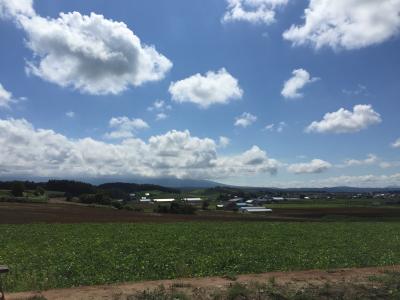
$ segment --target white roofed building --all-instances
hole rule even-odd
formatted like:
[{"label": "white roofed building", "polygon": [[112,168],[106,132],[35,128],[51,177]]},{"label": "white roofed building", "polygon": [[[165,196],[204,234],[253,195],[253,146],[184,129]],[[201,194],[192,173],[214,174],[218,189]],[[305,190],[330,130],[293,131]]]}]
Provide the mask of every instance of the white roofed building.
[{"label": "white roofed building", "polygon": [[161,199],[153,199],[153,202],[158,203],[171,203],[176,200],[173,198],[161,198],[163,199],[159,198]]},{"label": "white roofed building", "polygon": [[203,199],[199,197],[200,198],[183,198],[184,201],[191,202],[199,202],[203,201]]}]

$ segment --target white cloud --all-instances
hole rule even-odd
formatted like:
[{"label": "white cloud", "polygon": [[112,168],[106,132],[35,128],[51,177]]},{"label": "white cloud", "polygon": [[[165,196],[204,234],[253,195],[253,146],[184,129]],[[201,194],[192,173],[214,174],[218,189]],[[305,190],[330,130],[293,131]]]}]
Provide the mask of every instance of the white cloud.
[{"label": "white cloud", "polygon": [[280,6],[282,7],[287,4],[288,0],[227,0],[228,5],[227,10],[222,19],[222,22],[227,23],[225,22],[243,21],[248,22],[254,24],[266,24],[268,25],[275,22],[275,17],[276,11]]},{"label": "white cloud", "polygon": [[321,121],[314,121],[306,128],[306,132],[310,132],[327,133],[331,132],[336,133],[350,133],[357,132],[361,130],[365,129],[371,125],[377,124],[382,121],[380,114],[374,111],[371,105],[354,105],[353,111],[349,111],[341,107],[338,111],[330,113],[326,113]]},{"label": "white cloud", "polygon": [[236,120],[234,124],[235,126],[239,126],[245,128],[251,125],[255,122],[256,122],[257,118],[257,117],[248,112],[244,112],[241,116],[237,117]]},{"label": "white cloud", "polygon": [[158,121],[166,119],[168,116],[169,115],[165,112],[168,110],[170,110],[172,109],[171,105],[167,105],[164,100],[156,100],[152,105],[147,108],[148,111],[153,111],[157,112],[156,115],[156,120]]},{"label": "white cloud", "polygon": [[320,159],[314,159],[307,163],[302,163],[292,164],[287,167],[287,169],[290,173],[299,174],[300,174],[321,173],[327,170],[333,166],[328,162]]},{"label": "white cloud", "polygon": [[105,134],[105,138],[114,139],[122,139],[129,138],[133,137],[136,131],[142,129],[146,129],[150,127],[146,122],[141,119],[130,119],[124,116],[122,117],[113,117],[109,122],[109,127],[115,129],[110,132]]},{"label": "white cloud", "polygon": [[277,171],[280,164],[277,160],[271,159],[267,156],[266,152],[262,150],[257,146],[253,146],[252,148],[248,150],[241,154],[228,157],[222,157],[215,161],[216,167],[216,171],[220,172],[221,178],[224,177],[234,175],[234,176],[246,174],[253,174],[266,173],[275,174]]},{"label": "white cloud", "polygon": [[240,87],[237,79],[235,78],[223,68],[217,72],[209,71],[204,75],[198,73],[187,78],[176,82],[172,82],[169,88],[169,91],[172,96],[172,100],[180,103],[187,102],[191,102],[196,104],[202,108],[207,108],[211,105],[216,104],[226,104],[233,100],[242,98],[243,91]]},{"label": "white cloud", "polygon": [[[51,130],[37,129],[24,119],[12,119],[4,120],[0,119],[0,143],[2,147],[0,154],[0,175],[24,175],[47,176],[132,176],[193,178],[210,179],[223,178],[229,176],[242,176],[247,174],[272,173],[277,171],[278,162],[268,157],[264,151],[255,146],[243,153],[226,157],[219,156],[217,152],[217,144],[213,139],[193,137],[189,131],[177,131],[173,130],[161,135],[150,137],[147,142],[137,138],[129,138],[117,143],[107,143],[90,138],[72,139]],[[117,118],[113,123],[121,123]]]},{"label": "white cloud", "polygon": [[310,75],[306,70],[302,69],[295,69],[292,73],[293,76],[288,80],[285,82],[282,90],[281,93],[285,98],[300,98],[304,96],[298,91],[301,89],[306,85],[316,81],[320,78],[314,77],[312,79]]},{"label": "white cloud", "polygon": [[282,121],[283,122],[280,122],[277,126],[276,130],[278,133],[282,132],[287,125],[286,123]]},{"label": "white cloud", "polygon": [[280,182],[272,182],[273,186],[282,187],[295,187],[299,188],[303,187],[331,187],[340,186],[363,187],[381,187],[396,186],[400,186],[400,173],[393,173],[395,174],[381,175],[374,175],[372,174],[356,176],[351,176],[345,175],[320,179],[309,180],[305,181],[285,181],[284,183]]},{"label": "white cloud", "polygon": [[122,22],[118,22],[104,18],[104,16],[93,13],[89,15],[82,15],[78,12],[66,13],[61,13],[58,18],[44,18],[36,14],[32,7],[28,5],[31,1],[23,0],[17,6],[18,1],[11,1],[1,0],[0,7],[14,17],[19,26],[24,29],[27,36],[26,44],[32,50],[34,57],[32,61],[28,62],[26,69],[29,74],[33,74],[45,80],[64,87],[70,86],[84,93],[97,95],[108,94],[119,94],[130,86],[139,86],[147,82],[162,80],[173,64],[164,56],[156,51],[154,47],[143,44],[137,36]]},{"label": "white cloud", "polygon": [[226,148],[230,143],[230,139],[228,137],[220,136],[219,139],[218,147],[222,148]]},{"label": "white cloud", "polygon": [[163,120],[167,118],[168,116],[168,115],[162,112],[161,113],[157,113],[156,118],[156,120]]},{"label": "white cloud", "polygon": [[398,139],[390,145],[394,148],[400,148],[400,138]]},{"label": "white cloud", "polygon": [[162,111],[166,109],[171,109],[171,106],[167,105],[166,104],[164,100],[156,100],[152,105],[147,108],[148,111]]},{"label": "white cloud", "polygon": [[273,123],[265,126],[264,131],[276,132],[281,133],[287,126],[286,122],[282,121],[276,124]]},{"label": "white cloud", "polygon": [[396,174],[384,175],[376,175],[368,174],[370,175],[352,176],[348,176],[346,175],[335,177],[312,181],[310,183],[314,186],[328,187],[337,186],[342,186],[365,187],[375,187],[400,186],[400,173],[394,173]]},{"label": "white cloud", "polygon": [[352,159],[345,160],[345,165],[348,166],[353,166],[368,165],[372,165],[378,163],[379,159],[375,154],[368,154],[366,159],[362,160]]},{"label": "white cloud", "polygon": [[374,154],[368,154],[366,158],[364,159],[348,159],[344,161],[344,164],[340,164],[336,165],[336,167],[341,168],[359,166],[378,166],[383,169],[393,168],[396,167],[400,166],[400,162],[398,161],[386,161]]},{"label": "white cloud", "polygon": [[12,93],[6,90],[0,82],[0,109],[3,108],[9,108],[11,103],[15,103],[16,101],[13,97]]},{"label": "white cloud", "polygon": [[74,118],[75,116],[75,112],[71,111],[68,111],[68,113],[67,111],[65,115],[70,118]]},{"label": "white cloud", "polygon": [[266,125],[264,129],[266,131],[274,131],[275,125],[276,124],[271,123],[273,124]]},{"label": "white cloud", "polygon": [[21,16],[21,15],[26,16],[34,16],[35,12],[33,8],[33,0],[0,0],[0,17],[5,18],[15,18]]},{"label": "white cloud", "polygon": [[317,49],[326,46],[335,49],[357,49],[381,43],[399,34],[400,28],[400,0],[334,0],[310,0],[309,6],[305,11],[305,24],[298,26],[292,25],[290,29],[284,32],[283,37],[297,45],[309,44]]},{"label": "white cloud", "polygon": [[379,162],[379,166],[383,169],[393,168],[396,167],[396,168],[400,166],[400,161],[393,161],[387,162],[389,161],[384,161],[380,163]]},{"label": "white cloud", "polygon": [[365,96],[369,95],[369,93],[367,87],[361,84],[358,84],[356,88],[351,90],[343,89],[342,92],[347,95],[352,96],[366,95]]}]

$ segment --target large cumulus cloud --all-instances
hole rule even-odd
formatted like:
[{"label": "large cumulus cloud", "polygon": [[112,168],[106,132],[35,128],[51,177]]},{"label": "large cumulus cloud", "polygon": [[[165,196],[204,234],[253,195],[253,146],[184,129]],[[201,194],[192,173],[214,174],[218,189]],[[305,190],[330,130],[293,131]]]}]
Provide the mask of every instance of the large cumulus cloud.
[{"label": "large cumulus cloud", "polygon": [[306,128],[306,132],[329,133],[352,133],[360,131],[367,128],[372,125],[379,124],[382,120],[380,114],[375,111],[374,110],[371,105],[363,105],[359,104],[354,106],[353,111],[351,111],[341,108],[338,111],[325,114],[322,120],[313,122]]},{"label": "large cumulus cloud", "polygon": [[305,21],[303,25],[293,25],[283,35],[285,39],[292,41],[294,45],[299,45],[308,44],[317,49],[324,47],[330,47],[334,49],[357,49],[381,43],[399,34],[400,30],[400,0],[311,0],[308,7],[305,11],[304,18]]},{"label": "large cumulus cloud", "polygon": [[189,131],[179,131],[173,130],[161,135],[153,136],[147,141],[136,138],[125,139],[118,143],[108,143],[90,138],[72,139],[51,130],[38,129],[24,119],[0,119],[0,142],[2,149],[0,156],[0,175],[15,175],[56,176],[127,176],[166,177],[210,179],[269,172],[276,173],[279,164],[276,160],[269,158],[265,152],[256,146],[245,152],[231,156],[220,156],[217,151],[219,144],[212,139],[195,137],[191,135]]},{"label": "large cumulus cloud", "polygon": [[10,1],[1,0],[0,7],[2,15],[12,16],[20,27],[25,31],[27,37],[26,44],[32,50],[34,58],[28,62],[26,69],[28,73],[63,87],[71,87],[85,93],[97,95],[102,94],[119,94],[130,86],[139,86],[147,82],[162,80],[172,66],[172,62],[154,48],[156,47],[143,44],[138,36],[122,22],[117,22],[94,13],[83,15],[78,12],[61,13],[58,18],[45,18],[36,14],[31,6],[32,2],[24,0],[24,5],[17,5]]},{"label": "large cumulus cloud", "polygon": [[207,108],[212,105],[217,104],[227,104],[233,100],[242,98],[243,94],[243,90],[240,88],[238,80],[223,68],[216,72],[208,71],[204,76],[198,73],[187,78],[174,82],[170,83],[169,91],[172,97],[172,100],[181,103],[186,102],[190,102],[195,104],[202,108]]}]

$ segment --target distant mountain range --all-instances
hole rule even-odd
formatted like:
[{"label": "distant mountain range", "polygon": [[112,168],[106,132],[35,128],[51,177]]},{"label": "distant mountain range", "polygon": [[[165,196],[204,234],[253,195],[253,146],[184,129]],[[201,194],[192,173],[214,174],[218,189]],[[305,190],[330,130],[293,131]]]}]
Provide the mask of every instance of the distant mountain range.
[{"label": "distant mountain range", "polygon": [[[263,187],[254,187],[229,185],[207,180],[184,179],[170,178],[155,178],[133,177],[129,178],[123,177],[99,177],[97,178],[64,178],[66,179],[75,180],[90,183],[95,185],[99,185],[112,182],[120,182],[142,184],[150,184],[173,188],[185,189],[206,188],[213,188],[218,186],[222,187],[249,190],[262,190],[266,192],[316,192],[339,193],[352,193],[383,192],[400,192],[400,186],[392,186],[379,188],[367,187],[363,188],[357,187],[340,186],[334,187],[312,188],[285,188]],[[50,178],[36,177],[34,178],[25,176],[21,178],[0,178],[0,181],[13,180],[26,180],[38,182],[43,182],[49,179],[62,179],[60,178]]]},{"label": "distant mountain range", "polygon": [[398,192],[400,191],[400,187],[394,187],[372,188],[353,187],[343,186],[338,186],[336,187],[312,188],[297,188],[277,189],[280,190],[290,192],[317,192],[338,193],[370,193],[375,192],[373,193],[380,192]]},{"label": "distant mountain range", "polygon": [[[263,187],[252,187],[229,185],[207,180],[184,179],[170,178],[132,178],[128,180],[120,179],[120,181],[127,182],[134,182],[140,184],[151,184],[174,188],[186,189],[203,188],[213,188],[218,186],[242,189],[251,190],[279,191],[284,192],[316,192],[339,193],[341,192],[346,193],[356,193],[379,192],[400,191],[400,187],[396,186],[380,188],[366,188],[342,186],[317,188],[285,188]],[[103,178],[97,179],[90,183],[98,184],[115,181],[115,178]]]}]

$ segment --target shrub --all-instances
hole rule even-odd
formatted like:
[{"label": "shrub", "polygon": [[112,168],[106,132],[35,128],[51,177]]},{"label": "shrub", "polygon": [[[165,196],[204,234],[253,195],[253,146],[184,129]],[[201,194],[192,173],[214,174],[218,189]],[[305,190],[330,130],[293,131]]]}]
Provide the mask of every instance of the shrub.
[{"label": "shrub", "polygon": [[210,202],[206,200],[204,202],[203,200],[202,206],[203,211],[204,210],[208,210],[210,203]]},{"label": "shrub", "polygon": [[171,203],[170,208],[170,213],[181,214],[194,214],[197,209],[194,206],[190,205],[186,204],[188,203],[174,201],[174,202]]},{"label": "shrub", "polygon": [[121,202],[117,201],[113,201],[111,204],[114,208],[118,209],[122,209],[123,208],[123,204]]},{"label": "shrub", "polygon": [[96,204],[107,205],[111,205],[112,203],[111,199],[106,195],[102,193],[98,193],[96,194],[83,194],[79,196],[80,203],[81,202],[87,204]]},{"label": "shrub", "polygon": [[227,296],[226,298],[231,300],[240,299],[248,299],[249,297],[250,292],[245,285],[244,285],[240,283],[234,283],[228,288],[227,292]]},{"label": "shrub", "polygon": [[39,186],[38,186],[35,191],[35,195],[38,196],[42,196],[46,193],[45,189]]},{"label": "shrub", "polygon": [[13,196],[18,197],[22,197],[25,189],[24,184],[21,182],[15,182],[12,187],[12,188],[11,192]]},{"label": "shrub", "polygon": [[161,213],[183,214],[194,214],[197,209],[193,206],[183,202],[174,201],[169,205],[158,205],[154,208],[154,212]]}]

